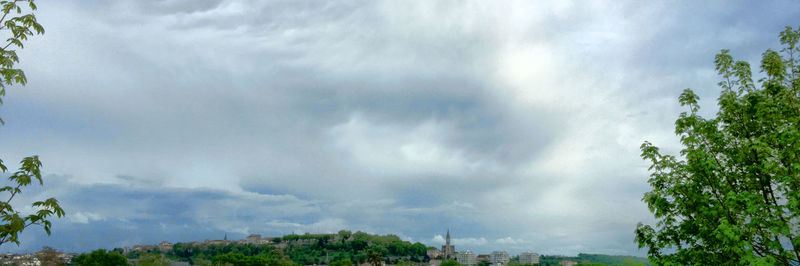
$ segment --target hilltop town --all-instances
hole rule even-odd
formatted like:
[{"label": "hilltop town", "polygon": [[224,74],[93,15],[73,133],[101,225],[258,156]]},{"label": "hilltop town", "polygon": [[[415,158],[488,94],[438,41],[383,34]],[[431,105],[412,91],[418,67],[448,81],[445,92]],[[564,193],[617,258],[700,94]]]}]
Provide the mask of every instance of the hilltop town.
[{"label": "hilltop town", "polygon": [[[449,265],[491,266],[520,265],[575,265],[585,262],[633,265],[645,265],[646,259],[608,260],[611,256],[600,259],[589,258],[585,253],[578,257],[542,256],[533,252],[523,252],[512,257],[505,251],[494,251],[488,254],[476,254],[469,250],[458,251],[451,241],[450,230],[447,231],[444,244],[439,248],[403,241],[395,235],[374,235],[343,230],[335,234],[292,234],[279,237],[263,237],[259,234],[252,234],[241,240],[229,240],[226,234],[221,240],[209,240],[179,243],[172,243],[165,241],[151,245],[137,245],[130,247],[113,248],[107,254],[123,257],[131,264],[138,265],[141,258],[154,255],[169,261],[170,265],[212,265],[230,263],[236,265],[247,259],[249,265],[319,265],[346,266],[426,265],[430,266]],[[73,264],[79,257],[89,255],[67,254],[47,248],[34,254],[0,254],[0,263],[15,265],[48,265]]]}]

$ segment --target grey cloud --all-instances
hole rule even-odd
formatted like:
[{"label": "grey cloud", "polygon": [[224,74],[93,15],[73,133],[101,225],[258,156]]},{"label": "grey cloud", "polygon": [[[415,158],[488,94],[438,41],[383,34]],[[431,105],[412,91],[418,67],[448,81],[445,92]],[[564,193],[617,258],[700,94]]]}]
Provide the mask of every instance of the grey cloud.
[{"label": "grey cloud", "polygon": [[[714,52],[725,47],[750,60],[775,43],[775,33],[797,16],[792,2],[771,2],[776,8],[754,9],[744,5],[705,3],[666,5],[634,3],[517,3],[511,6],[481,2],[403,2],[207,1],[122,1],[92,5],[68,1],[41,3],[39,18],[48,30],[45,36],[32,39],[20,55],[30,83],[24,88],[12,88],[0,112],[8,124],[0,131],[5,161],[14,161],[28,154],[41,154],[47,172],[71,179],[55,191],[75,216],[61,226],[67,231],[111,233],[122,226],[153,229],[162,221],[173,239],[186,239],[228,231],[325,230],[339,226],[378,233],[401,233],[415,239],[428,239],[450,227],[462,238],[523,240],[523,247],[509,242],[504,248],[570,254],[589,251],[641,255],[630,239],[636,222],[651,219],[640,199],[646,189],[646,165],[638,157],[638,146],[645,138],[674,151],[677,143],[670,128],[680,109],[674,98],[686,87],[699,88],[702,96],[713,101],[716,90],[712,62]],[[107,244],[157,240],[158,233],[141,233],[142,239],[128,239],[121,231]],[[112,217],[128,217],[119,226]],[[200,229],[182,231],[182,224]],[[489,247],[468,246],[480,251]]]},{"label": "grey cloud", "polygon": [[20,203],[52,197],[56,197],[67,212],[66,218],[54,219],[53,236],[45,237],[38,227],[25,231],[23,245],[16,247],[2,246],[7,251],[34,251],[43,245],[48,245],[71,251],[86,251],[96,248],[108,248],[139,244],[154,243],[164,240],[173,241],[201,241],[206,238],[220,237],[226,233],[234,237],[242,237],[253,232],[262,232],[276,235],[280,234],[279,228],[270,227],[269,221],[278,219],[316,222],[320,217],[322,210],[318,203],[300,199],[290,195],[278,195],[228,192],[219,190],[203,189],[159,188],[104,184],[83,185],[74,183],[64,176],[46,176],[46,187],[32,187],[25,191],[25,197],[18,198]]}]

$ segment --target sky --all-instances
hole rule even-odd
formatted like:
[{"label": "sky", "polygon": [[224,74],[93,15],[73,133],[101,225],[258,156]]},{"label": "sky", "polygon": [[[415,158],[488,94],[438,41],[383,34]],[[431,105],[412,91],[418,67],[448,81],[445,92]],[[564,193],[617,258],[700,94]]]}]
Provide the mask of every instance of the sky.
[{"label": "sky", "polygon": [[789,1],[743,2],[703,1],[251,1],[247,0],[75,1],[40,0],[35,14],[47,33],[29,39],[18,55],[29,84],[8,87],[0,111],[0,157],[11,168],[25,156],[38,154],[43,162],[44,186],[31,186],[13,202],[21,212],[31,211],[30,202],[55,196],[68,215],[54,221],[52,235],[46,236],[40,228],[25,229],[20,245],[2,244],[0,252],[34,252],[47,245],[69,253],[145,244],[243,238],[250,234],[277,236],[292,233],[327,233],[348,230],[397,235],[406,240],[439,247],[448,228],[457,251],[557,254],[597,253],[646,256],[633,241],[636,224],[655,222],[641,198],[648,189],[648,164],[639,157],[639,146],[646,140],[675,155],[680,149],[673,122],[684,109],[676,101],[681,91],[690,87],[700,96],[703,115],[714,116],[719,90],[712,58],[722,49],[756,67],[765,49],[780,49],[777,34],[787,26],[799,27],[800,3]]}]

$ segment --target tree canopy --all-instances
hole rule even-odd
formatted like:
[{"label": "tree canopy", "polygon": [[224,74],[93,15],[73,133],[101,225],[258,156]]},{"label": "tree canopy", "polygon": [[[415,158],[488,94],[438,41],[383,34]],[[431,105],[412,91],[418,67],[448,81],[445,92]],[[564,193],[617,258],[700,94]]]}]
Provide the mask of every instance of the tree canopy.
[{"label": "tree canopy", "polygon": [[[236,265],[240,262],[246,264],[258,264],[265,261],[270,265],[279,264],[283,265],[296,264],[306,265],[317,264],[336,264],[340,265],[369,263],[378,264],[382,262],[393,264],[404,262],[420,263],[428,261],[427,254],[427,247],[420,243],[412,243],[402,240],[395,235],[373,235],[362,232],[351,233],[346,232],[338,234],[310,234],[300,235],[294,234],[273,238],[270,244],[230,243],[222,245],[195,243],[177,243],[173,245],[171,250],[164,252],[165,257],[172,260],[196,263],[202,261],[208,261],[220,263],[230,263]],[[154,247],[150,249],[129,251],[124,253],[127,258],[134,259],[142,258],[151,253],[161,253]],[[124,249],[114,249],[122,253]]]},{"label": "tree canopy", "polygon": [[104,249],[99,249],[87,254],[82,254],[74,258],[73,261],[75,264],[83,266],[110,266],[129,265],[127,259],[122,255],[116,252],[108,252]]},{"label": "tree canopy", "polygon": [[166,258],[163,256],[159,254],[149,254],[139,258],[135,263],[134,265],[137,266],[168,266],[170,265],[170,261]]},{"label": "tree canopy", "polygon": [[461,266],[461,264],[454,260],[445,260],[439,265],[442,266]]},{"label": "tree canopy", "polygon": [[643,198],[658,221],[654,226],[638,224],[635,239],[641,249],[646,247],[651,261],[656,264],[705,265],[746,264],[797,265],[800,255],[800,125],[800,65],[797,58],[800,31],[788,27],[778,35],[783,48],[779,51],[768,50],[763,53],[760,68],[764,77],[754,82],[749,62],[734,60],[729,51],[725,49],[715,57],[716,70],[721,77],[719,84],[722,90],[718,100],[719,110],[713,118],[705,118],[699,115],[698,95],[687,88],[678,99],[688,110],[680,114],[675,124],[675,131],[680,137],[682,148],[678,156],[661,153],[659,149],[648,141],[641,145],[642,157],[651,162],[649,183],[652,188]]}]

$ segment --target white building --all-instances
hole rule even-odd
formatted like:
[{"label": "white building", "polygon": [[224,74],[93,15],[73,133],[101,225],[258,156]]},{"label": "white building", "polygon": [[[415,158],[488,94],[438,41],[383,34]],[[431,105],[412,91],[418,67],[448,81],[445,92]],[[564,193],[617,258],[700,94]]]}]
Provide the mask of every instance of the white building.
[{"label": "white building", "polygon": [[510,258],[507,252],[503,251],[494,251],[490,256],[490,263],[494,266],[501,266],[508,265]]},{"label": "white building", "polygon": [[520,261],[519,263],[524,265],[527,264],[539,264],[540,258],[539,254],[531,252],[524,252],[519,255],[519,259]]},{"label": "white building", "polygon": [[463,252],[458,252],[456,256],[456,259],[459,264],[464,265],[475,265],[477,264],[476,259],[476,255],[471,251],[465,251]]}]

